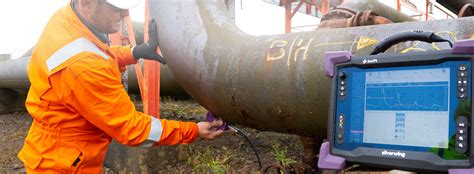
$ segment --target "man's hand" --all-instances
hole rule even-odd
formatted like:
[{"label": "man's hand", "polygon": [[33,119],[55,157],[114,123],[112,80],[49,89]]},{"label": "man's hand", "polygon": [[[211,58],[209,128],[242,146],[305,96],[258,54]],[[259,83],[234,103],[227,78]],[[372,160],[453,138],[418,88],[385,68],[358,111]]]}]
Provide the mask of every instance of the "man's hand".
[{"label": "man's hand", "polygon": [[223,125],[223,121],[221,119],[210,122],[201,122],[197,123],[197,124],[199,131],[199,137],[206,139],[213,139],[218,136],[224,132],[223,130],[217,130],[216,128]]},{"label": "man's hand", "polygon": [[167,64],[166,63],[165,59],[156,52],[158,45],[159,47],[158,40],[158,35],[156,23],[154,19],[151,19],[149,23],[148,29],[149,39],[147,42],[141,44],[134,47],[132,53],[135,59],[144,58],[142,59],[153,60],[158,61],[163,64]]}]

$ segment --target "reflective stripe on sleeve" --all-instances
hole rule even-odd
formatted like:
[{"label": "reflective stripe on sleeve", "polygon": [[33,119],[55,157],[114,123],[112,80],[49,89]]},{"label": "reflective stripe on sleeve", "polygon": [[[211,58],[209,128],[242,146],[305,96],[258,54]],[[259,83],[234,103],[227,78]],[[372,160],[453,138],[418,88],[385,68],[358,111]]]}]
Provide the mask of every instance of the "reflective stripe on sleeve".
[{"label": "reflective stripe on sleeve", "polygon": [[101,56],[105,59],[108,59],[109,56],[103,52],[92,42],[84,38],[79,38],[64,46],[60,49],[58,50],[49,58],[48,59],[46,63],[48,68],[48,72],[59,66],[73,56],[83,52],[90,52],[95,53]]},{"label": "reflective stripe on sleeve", "polygon": [[159,119],[150,116],[151,118],[151,123],[150,121],[151,126],[150,131],[148,137],[145,141],[140,144],[140,147],[150,147],[155,143],[156,143],[160,140],[163,130],[161,122]]}]

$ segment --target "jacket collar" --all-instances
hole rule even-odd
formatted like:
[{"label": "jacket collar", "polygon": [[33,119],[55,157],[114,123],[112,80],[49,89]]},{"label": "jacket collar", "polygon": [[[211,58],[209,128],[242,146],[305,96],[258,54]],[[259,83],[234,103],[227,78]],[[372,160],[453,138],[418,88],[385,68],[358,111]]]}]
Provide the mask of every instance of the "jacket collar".
[{"label": "jacket collar", "polygon": [[72,9],[75,14],[84,25],[88,28],[90,32],[92,32],[95,36],[97,38],[103,43],[109,45],[110,45],[109,38],[108,40],[108,35],[100,32],[91,24],[84,19],[77,10],[75,5],[73,0],[72,2],[71,0],[71,4],[70,4]]}]

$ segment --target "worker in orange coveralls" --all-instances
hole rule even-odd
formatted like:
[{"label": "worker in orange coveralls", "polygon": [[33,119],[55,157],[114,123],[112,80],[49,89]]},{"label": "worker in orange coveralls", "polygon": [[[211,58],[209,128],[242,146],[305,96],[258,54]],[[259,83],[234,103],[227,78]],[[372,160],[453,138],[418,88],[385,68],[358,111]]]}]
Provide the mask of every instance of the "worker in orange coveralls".
[{"label": "worker in orange coveralls", "polygon": [[158,42],[156,23],[152,20],[149,27],[150,40],[146,43],[134,47],[128,46],[109,46],[107,34],[118,32],[122,18],[129,15],[128,9],[137,5],[138,0],[72,0],[70,4],[56,12],[51,18],[45,28],[36,46],[28,66],[28,75],[31,85],[26,102],[27,110],[34,119],[24,144],[17,157],[24,163],[27,173],[101,173],[106,150],[112,138],[122,144],[133,146],[150,147],[160,145],[171,145],[192,143],[198,136],[205,139],[212,139],[221,134],[222,130],[213,129],[224,124],[221,120],[210,122],[184,122],[159,119],[137,111],[121,83],[121,71],[127,65],[136,63],[139,58],[156,60],[164,64],[165,60],[156,53]]}]

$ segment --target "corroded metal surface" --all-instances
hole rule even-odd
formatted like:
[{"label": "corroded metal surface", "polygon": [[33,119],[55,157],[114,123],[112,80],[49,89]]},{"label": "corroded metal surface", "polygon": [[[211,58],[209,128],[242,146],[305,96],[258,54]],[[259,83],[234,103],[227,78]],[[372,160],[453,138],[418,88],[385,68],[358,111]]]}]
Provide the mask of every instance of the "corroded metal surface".
[{"label": "corroded metal surface", "polygon": [[378,15],[389,19],[395,23],[403,22],[408,21],[415,21],[415,19],[414,19],[409,16],[397,11],[397,10],[377,1],[378,0],[346,0],[345,2],[335,8],[338,9],[343,9],[347,11],[351,11],[355,13],[364,11],[369,10]]},{"label": "corroded metal surface", "polygon": [[[393,33],[406,30],[433,30],[450,39],[455,35],[458,39],[469,37],[474,33],[474,18],[468,18],[445,21],[416,22],[336,29],[325,29],[309,32],[262,36],[256,37],[245,34],[227,19],[223,11],[225,8],[222,2],[214,0],[180,1],[168,1],[150,0],[150,15],[158,21],[160,45],[162,52],[167,59],[168,65],[176,79],[187,92],[204,107],[231,122],[263,130],[304,135],[310,137],[318,137],[326,135],[329,81],[324,72],[322,57],[325,51],[350,51],[356,55],[368,55],[372,50],[375,43]],[[406,42],[393,47],[387,52],[395,52],[449,47],[444,43],[434,45],[414,42]]]},{"label": "corroded metal surface", "polygon": [[343,28],[359,26],[374,25],[386,24],[393,23],[393,22],[386,18],[381,16],[378,16],[370,10],[366,10],[368,11],[358,12],[349,18],[347,18],[339,19],[339,15],[336,19],[330,19],[323,21],[318,25],[318,29],[327,28]]},{"label": "corroded metal surface", "polygon": [[342,8],[336,8],[329,10],[327,14],[326,14],[321,18],[321,22],[328,21],[328,20],[343,19],[347,19],[353,17],[356,13],[357,11],[355,12],[351,10]]},{"label": "corroded metal surface", "polygon": [[470,3],[468,3],[464,5],[460,10],[458,14],[458,17],[462,17],[473,16],[474,14],[474,5]]},{"label": "corroded metal surface", "polygon": [[321,22],[318,27],[319,29],[324,28],[342,28],[358,26],[373,25],[386,24],[395,22],[396,23],[416,20],[386,5],[381,3],[376,0],[350,0],[343,3],[335,8],[331,9],[327,14],[322,17]]},{"label": "corroded metal surface", "polygon": [[439,0],[435,1],[437,2],[445,7],[456,14],[458,14],[462,8],[464,6],[469,3],[474,4],[474,0]]}]

